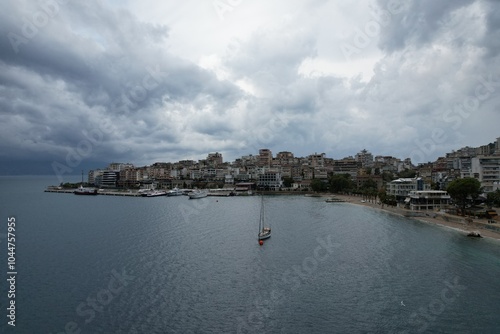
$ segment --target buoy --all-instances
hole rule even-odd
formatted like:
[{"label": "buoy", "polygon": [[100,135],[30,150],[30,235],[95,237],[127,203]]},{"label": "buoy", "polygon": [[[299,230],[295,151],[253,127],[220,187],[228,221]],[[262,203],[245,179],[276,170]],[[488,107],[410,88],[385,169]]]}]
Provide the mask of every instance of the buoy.
[{"label": "buoy", "polygon": [[264,244],[263,240],[259,240],[259,245],[263,246],[262,245]]}]

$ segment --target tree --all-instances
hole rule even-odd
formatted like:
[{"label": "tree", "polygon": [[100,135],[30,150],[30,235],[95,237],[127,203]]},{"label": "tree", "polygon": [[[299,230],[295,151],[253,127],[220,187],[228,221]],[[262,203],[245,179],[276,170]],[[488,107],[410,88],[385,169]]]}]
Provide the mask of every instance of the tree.
[{"label": "tree", "polygon": [[490,210],[493,206],[500,207],[500,189],[498,189],[494,192],[491,192],[487,194],[486,205],[487,203],[488,208],[490,208]]},{"label": "tree", "polygon": [[481,192],[481,184],[477,179],[473,178],[461,178],[463,179],[458,179],[451,182],[446,189],[449,194],[456,204],[460,207],[462,215],[464,215],[467,204],[471,203],[478,197]]},{"label": "tree", "polygon": [[416,175],[416,171],[414,170],[406,169],[398,173],[398,176],[401,178],[414,178]]},{"label": "tree", "polygon": [[287,188],[291,187],[294,181],[293,178],[289,177],[283,177],[283,183],[284,187],[288,187]]},{"label": "tree", "polygon": [[368,200],[376,199],[376,197],[378,193],[378,189],[377,182],[370,178],[366,180],[365,180],[359,190],[360,190],[364,197]]},{"label": "tree", "polygon": [[378,197],[383,204],[386,201],[387,197],[388,196],[385,188],[381,188],[378,192]]},{"label": "tree", "polygon": [[393,180],[394,180],[393,173],[387,171],[383,171],[382,173],[382,177],[384,182],[389,182]]},{"label": "tree", "polygon": [[326,191],[327,189],[327,185],[319,179],[313,179],[310,184],[313,191],[318,192]]},{"label": "tree", "polygon": [[330,191],[333,193],[339,193],[347,191],[351,189],[352,187],[352,183],[350,174],[333,174],[329,179]]}]

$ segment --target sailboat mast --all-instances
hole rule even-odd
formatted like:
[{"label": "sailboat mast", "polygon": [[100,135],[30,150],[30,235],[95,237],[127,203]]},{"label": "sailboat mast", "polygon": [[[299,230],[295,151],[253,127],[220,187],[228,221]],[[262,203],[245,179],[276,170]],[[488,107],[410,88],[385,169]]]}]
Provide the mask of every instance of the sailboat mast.
[{"label": "sailboat mast", "polygon": [[262,231],[264,228],[264,210],[263,195],[261,195],[261,205],[260,218],[259,227],[259,231]]}]

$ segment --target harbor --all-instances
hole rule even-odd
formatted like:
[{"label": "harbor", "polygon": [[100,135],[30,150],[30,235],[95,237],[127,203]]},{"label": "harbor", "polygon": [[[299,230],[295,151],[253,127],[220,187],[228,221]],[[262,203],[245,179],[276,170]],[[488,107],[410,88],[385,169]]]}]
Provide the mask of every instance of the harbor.
[{"label": "harbor", "polygon": [[[157,196],[148,196],[143,192],[139,190],[114,190],[98,189],[97,195],[114,196],[142,197],[159,197]],[[244,196],[252,195],[252,191],[239,191],[237,192],[232,190],[222,189],[209,189],[206,196],[217,197]],[[43,192],[55,193],[74,194],[77,189],[74,188],[68,189],[57,186],[48,186]],[[183,195],[187,195],[193,189],[181,189]],[[170,197],[168,192],[164,192],[165,193],[159,196],[162,196]]]}]

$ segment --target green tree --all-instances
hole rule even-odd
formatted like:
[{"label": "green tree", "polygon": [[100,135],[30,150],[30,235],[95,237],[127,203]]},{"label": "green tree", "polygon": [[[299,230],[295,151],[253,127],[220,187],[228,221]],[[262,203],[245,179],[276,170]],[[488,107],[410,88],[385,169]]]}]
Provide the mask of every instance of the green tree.
[{"label": "green tree", "polygon": [[352,183],[350,174],[334,174],[329,178],[329,182],[330,190],[333,193],[339,193],[348,191],[353,188],[353,183]]},{"label": "green tree", "polygon": [[382,203],[386,203],[385,202],[387,198],[387,193],[385,188],[381,188],[378,192],[378,197]]},{"label": "green tree", "polygon": [[323,182],[319,179],[313,179],[310,184],[313,191],[318,192],[326,191],[327,189],[327,184]]},{"label": "green tree", "polygon": [[288,188],[292,186],[294,180],[292,179],[294,178],[288,177],[284,177],[283,179],[283,183],[284,187],[287,187]]},{"label": "green tree", "polygon": [[416,175],[416,171],[414,170],[406,169],[398,173],[398,177],[403,178],[414,178]]},{"label": "green tree", "polygon": [[452,181],[448,186],[446,190],[447,190],[451,197],[461,210],[462,215],[464,215],[467,204],[471,203],[478,197],[481,192],[481,187],[480,183],[477,179],[473,178],[463,178]]},{"label": "green tree", "polygon": [[368,200],[376,199],[378,193],[378,189],[377,182],[370,178],[368,180],[364,181],[359,190],[360,190],[364,197]]},{"label": "green tree", "polygon": [[498,207],[500,207],[500,189],[498,189],[494,192],[491,192],[487,194],[487,196],[486,203],[489,208],[492,208],[493,206]]},{"label": "green tree", "polygon": [[385,172],[382,172],[382,177],[384,182],[389,182],[393,180],[394,180],[394,178],[393,173],[387,171],[383,171]]}]

